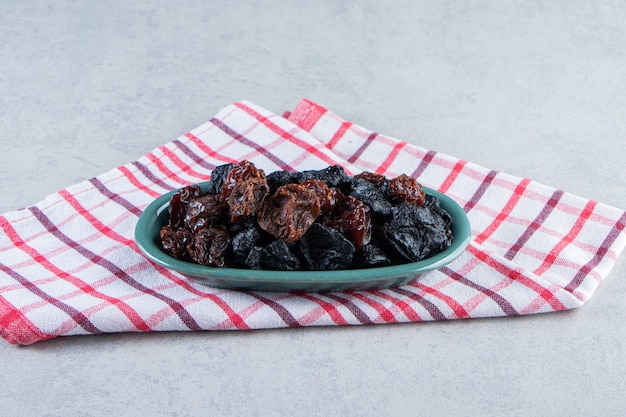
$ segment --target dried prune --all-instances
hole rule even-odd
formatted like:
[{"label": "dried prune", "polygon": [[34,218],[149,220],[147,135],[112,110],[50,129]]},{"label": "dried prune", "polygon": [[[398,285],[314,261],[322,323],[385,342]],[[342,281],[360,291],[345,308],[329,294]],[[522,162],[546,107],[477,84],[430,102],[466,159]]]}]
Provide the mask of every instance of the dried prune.
[{"label": "dried prune", "polygon": [[267,174],[266,179],[270,188],[270,193],[274,193],[279,187],[287,184],[296,182],[294,178],[294,173],[288,171],[282,170],[278,170],[280,171],[275,171],[271,173]]},{"label": "dried prune", "polygon": [[181,201],[180,194],[181,193],[177,193],[172,196],[168,207],[169,217],[168,223],[170,227],[176,228],[184,226],[184,221],[187,209],[187,205]]},{"label": "dried prune", "polygon": [[354,179],[360,179],[365,180],[371,183],[380,189],[385,185],[387,181],[387,177],[381,174],[372,173],[372,172],[365,171],[360,173],[353,176]]},{"label": "dried prune", "polygon": [[220,194],[222,186],[227,176],[231,170],[236,164],[231,163],[216,166],[211,173],[210,180],[208,184],[206,193],[211,194]]},{"label": "dried prune", "polygon": [[265,178],[255,177],[236,183],[231,192],[227,200],[229,208],[230,222],[235,223],[240,223],[247,219],[256,215],[262,204],[269,193],[269,187]]},{"label": "dried prune", "polygon": [[202,195],[202,191],[199,185],[188,185],[179,190],[180,198],[181,202],[188,203],[194,198],[200,197]]},{"label": "dried prune", "polygon": [[265,247],[264,249],[262,261],[263,265],[268,269],[287,270],[300,270],[300,259],[293,253],[294,245],[281,239],[277,239]]},{"label": "dried prune", "polygon": [[351,265],[355,249],[354,245],[337,230],[327,227],[319,223],[314,223],[302,237],[300,240],[300,250],[307,269],[316,270],[330,270],[347,269]]},{"label": "dried prune", "polygon": [[180,189],[172,198],[170,201],[168,209],[169,213],[169,225],[176,228],[183,226],[184,224],[188,203],[189,205],[190,200],[201,195],[201,188],[197,185],[190,185]]},{"label": "dried prune", "polygon": [[225,200],[229,197],[236,184],[252,178],[260,178],[265,179],[265,172],[256,168],[251,162],[244,160],[233,166],[226,176],[221,187],[221,195]]},{"label": "dried prune", "polygon": [[372,229],[371,226],[371,215],[369,206],[356,198],[352,196],[346,196],[339,200],[331,218],[325,222],[327,225],[338,230],[348,238],[354,245],[357,250],[359,250],[370,241]]},{"label": "dried prune", "polygon": [[257,245],[261,237],[261,231],[256,226],[252,226],[237,233],[232,239],[232,248],[236,263],[241,265],[244,264],[250,253],[253,247]]},{"label": "dried prune", "polygon": [[228,211],[228,206],[218,194],[207,194],[203,196],[191,199],[188,205],[185,217],[185,226],[195,232],[208,225],[220,222],[226,215]]},{"label": "dried prune", "polygon": [[265,247],[256,246],[251,250],[245,263],[249,268],[254,269],[286,270],[291,271],[300,270],[300,259],[294,254],[293,249],[294,245],[287,242],[281,239],[277,239]]},{"label": "dried prune", "polygon": [[351,195],[365,203],[371,208],[372,212],[384,218],[390,217],[392,205],[385,197],[384,193],[373,183],[364,179],[355,177],[353,180],[353,187]]},{"label": "dried prune", "polygon": [[293,242],[298,240],[307,230],[319,215],[320,211],[319,201],[315,194],[311,190],[304,186],[297,184],[288,184],[278,188],[275,193],[265,200],[257,215],[257,220],[260,227],[267,232],[278,239],[283,239],[288,242]]},{"label": "dried prune", "polygon": [[440,216],[449,226],[452,222],[452,219],[449,213],[444,209],[440,205],[439,199],[431,195],[426,195],[426,199],[424,205],[424,206],[429,208],[433,212]]},{"label": "dried prune", "polygon": [[350,178],[342,167],[335,165],[319,170],[307,170],[291,174],[293,175],[294,181],[301,183],[308,180],[313,179],[319,180],[325,182],[330,187],[336,187],[345,192],[349,193],[351,185],[351,181]]},{"label": "dried prune", "polygon": [[391,265],[392,261],[381,247],[370,243],[371,244],[366,245],[359,251],[355,254],[352,266],[354,268],[365,268],[387,266]]},{"label": "dried prune", "polygon": [[231,240],[228,233],[224,227],[208,227],[200,230],[193,236],[187,247],[187,251],[192,259],[198,264],[221,267],[227,265],[227,260],[228,250],[230,246]]},{"label": "dried prune", "polygon": [[244,262],[244,267],[251,269],[259,270],[264,268],[262,261],[263,253],[263,248],[259,246],[254,246],[249,252]]},{"label": "dried prune", "polygon": [[383,232],[390,247],[397,254],[408,261],[417,261],[433,255],[445,249],[450,246],[452,239],[451,231],[446,222],[427,207],[419,206],[409,203],[402,203],[394,207],[391,220],[383,226]]},{"label": "dried prune", "polygon": [[330,214],[333,210],[336,204],[337,200],[337,191],[333,188],[329,187],[326,183],[320,180],[313,179],[309,179],[299,184],[306,187],[313,191],[319,200],[320,206],[321,215],[326,215]]},{"label": "dried prune", "polygon": [[401,174],[401,175],[388,181],[387,185],[388,187],[388,192],[400,202],[408,202],[417,205],[423,205],[425,201],[425,194],[422,187],[415,178],[408,176],[405,174]]},{"label": "dried prune", "polygon": [[190,230],[183,228],[175,228],[169,225],[165,225],[160,231],[160,237],[163,249],[172,256],[179,259],[189,259],[189,256],[187,252],[187,246],[192,236],[192,234]]}]

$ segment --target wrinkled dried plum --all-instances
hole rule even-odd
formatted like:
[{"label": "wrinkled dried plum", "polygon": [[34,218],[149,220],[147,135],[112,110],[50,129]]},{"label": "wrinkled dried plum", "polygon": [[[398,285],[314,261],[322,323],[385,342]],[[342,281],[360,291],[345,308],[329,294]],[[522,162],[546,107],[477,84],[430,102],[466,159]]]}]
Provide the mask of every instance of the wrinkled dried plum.
[{"label": "wrinkled dried plum", "polygon": [[330,214],[333,210],[336,204],[338,198],[337,191],[333,188],[329,187],[326,183],[320,180],[310,179],[299,184],[308,188],[315,193],[319,201],[320,205],[320,209],[321,215],[326,215]]},{"label": "wrinkled dried plum", "polygon": [[262,261],[263,255],[263,248],[259,246],[254,246],[249,252],[244,262],[244,266],[249,269],[260,270],[264,268]]},{"label": "wrinkled dried plum", "polygon": [[428,257],[440,252],[450,246],[452,239],[451,232],[446,222],[439,216],[432,212],[429,208],[408,203],[403,203],[394,207],[391,220],[383,226],[383,230],[390,247],[403,258],[409,261],[417,261]]},{"label": "wrinkled dried plum", "polygon": [[365,203],[371,208],[372,212],[384,218],[390,217],[392,205],[385,197],[382,191],[373,183],[367,180],[359,178],[355,178],[353,181],[353,189],[351,195]]},{"label": "wrinkled dried plum", "polygon": [[389,193],[393,196],[400,202],[408,202],[417,205],[423,205],[425,201],[425,194],[422,188],[421,184],[419,184],[415,178],[407,176],[406,174],[401,174],[401,175],[388,181],[387,185]]},{"label": "wrinkled dried plum", "polygon": [[353,244],[358,251],[360,249],[370,241],[372,232],[371,223],[371,215],[369,206],[352,196],[347,196],[339,200],[331,218],[325,222],[327,225],[338,230],[348,238]]},{"label": "wrinkled dried plum", "polygon": [[257,245],[261,237],[261,231],[255,226],[248,228],[241,231],[234,236],[232,240],[232,249],[237,264],[244,264],[249,255],[251,250]]},{"label": "wrinkled dried plum", "polygon": [[354,268],[364,268],[388,266],[391,265],[392,261],[382,248],[373,244],[368,244],[355,254],[352,266]]},{"label": "wrinkled dried plum", "polygon": [[449,225],[452,223],[452,219],[449,213],[444,209],[440,205],[439,199],[431,195],[426,195],[426,199],[424,205],[424,206],[428,208],[439,216]]},{"label": "wrinkled dried plum", "polygon": [[201,196],[201,188],[197,185],[190,185],[180,189],[171,199],[168,208],[170,217],[169,218],[169,225],[176,228],[183,226],[189,202],[194,198]]},{"label": "wrinkled dried plum", "polygon": [[231,163],[225,164],[215,167],[211,173],[210,180],[208,184],[207,191],[205,191],[209,194],[220,194],[222,186],[228,174],[235,165],[236,164]]},{"label": "wrinkled dried plum", "polygon": [[291,244],[281,239],[277,239],[265,247],[256,246],[251,250],[245,263],[249,268],[254,269],[284,270],[291,271],[300,270],[300,261],[293,251],[294,244]]},{"label": "wrinkled dried plum", "polygon": [[302,237],[300,240],[300,249],[306,268],[314,270],[331,270],[346,269],[350,267],[355,250],[355,246],[337,230],[327,227],[319,223],[314,223]]},{"label": "wrinkled dried plum", "polygon": [[235,223],[240,223],[251,217],[255,216],[269,193],[269,187],[265,178],[255,177],[236,183],[231,192],[227,200],[230,216],[230,222]]},{"label": "wrinkled dried plum", "polygon": [[310,189],[298,184],[288,184],[278,188],[276,192],[265,201],[258,213],[257,218],[258,223],[261,228],[276,238],[291,242],[297,241],[306,231],[318,216],[320,212],[320,208],[318,199]]},{"label": "wrinkled dried plum", "polygon": [[253,178],[260,178],[265,179],[265,172],[256,168],[251,162],[244,160],[232,167],[226,176],[222,185],[220,193],[224,200],[228,198],[235,187],[237,183]]},{"label": "wrinkled dried plum", "polygon": [[190,229],[195,232],[204,227],[221,221],[226,215],[228,210],[228,206],[219,195],[207,194],[203,196],[191,199],[188,205],[185,217],[185,225]]},{"label": "wrinkled dried plum", "polygon": [[320,170],[307,170],[292,174],[296,182],[300,183],[312,179],[323,181],[330,187],[336,187],[345,192],[349,192],[351,186],[351,182],[350,178],[342,167],[334,165]]},{"label": "wrinkled dried plum", "polygon": [[358,174],[354,175],[353,179],[361,179],[369,182],[377,187],[377,188],[382,189],[386,184],[388,178],[381,174],[372,173],[372,172],[365,171]]},{"label": "wrinkled dried plum", "polygon": [[227,265],[227,260],[228,250],[230,246],[231,240],[225,228],[223,227],[208,227],[200,230],[193,236],[187,247],[187,251],[192,259],[198,264],[221,267]]},{"label": "wrinkled dried plum", "polygon": [[267,174],[266,179],[268,184],[270,188],[270,193],[272,194],[280,187],[287,184],[296,182],[294,178],[294,174],[291,172],[283,170],[278,170],[280,171],[275,171],[269,174]]},{"label": "wrinkled dried plum", "polygon": [[172,256],[179,259],[189,259],[189,256],[187,252],[187,245],[192,236],[191,231],[184,228],[175,228],[169,225],[165,225],[160,231],[160,237],[163,249]]}]

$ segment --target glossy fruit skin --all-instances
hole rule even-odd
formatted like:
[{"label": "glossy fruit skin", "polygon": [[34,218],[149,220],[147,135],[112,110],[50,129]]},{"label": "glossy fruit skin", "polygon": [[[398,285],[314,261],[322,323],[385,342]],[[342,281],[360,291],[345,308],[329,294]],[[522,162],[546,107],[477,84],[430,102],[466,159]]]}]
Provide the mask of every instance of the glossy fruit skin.
[{"label": "glossy fruit skin", "polygon": [[254,178],[260,178],[264,180],[266,177],[264,171],[257,169],[255,165],[248,161],[245,160],[231,167],[230,171],[226,175],[223,181],[220,191],[222,198],[227,199],[237,184],[246,180]]},{"label": "glossy fruit skin", "polygon": [[452,241],[452,235],[446,221],[427,207],[415,205],[410,203],[402,203],[394,208],[394,212],[390,221],[383,226],[383,232],[388,244],[396,253],[410,263],[424,259],[449,247]]},{"label": "glossy fruit skin", "polygon": [[325,223],[329,226],[337,230],[347,237],[353,244],[358,251],[371,241],[372,234],[372,225],[371,210],[369,206],[353,196],[341,197],[332,215]]},{"label": "glossy fruit skin", "polygon": [[259,177],[253,177],[236,183],[226,201],[229,209],[229,219],[231,223],[240,223],[255,216],[262,206],[266,198],[269,194],[269,187],[265,178]]},{"label": "glossy fruit skin", "polygon": [[426,197],[422,187],[415,178],[407,176],[406,174],[401,174],[401,175],[390,180],[387,182],[388,192],[400,202],[407,202],[420,206],[424,204]]},{"label": "glossy fruit skin", "polygon": [[204,228],[198,231],[187,245],[187,251],[194,262],[203,265],[221,267],[227,266],[229,262],[228,253],[230,247],[231,239],[227,232],[225,227],[218,225]]},{"label": "glossy fruit skin", "polygon": [[324,181],[313,179],[309,179],[299,184],[306,187],[313,191],[319,201],[320,209],[320,215],[329,215],[334,209],[338,200],[338,193],[335,188],[328,186]]},{"label": "glossy fruit skin", "polygon": [[276,238],[285,240],[287,242],[294,242],[300,239],[317,218],[320,213],[320,206],[318,198],[312,190],[300,184],[287,184],[278,188],[274,194],[267,199],[259,211],[257,218],[258,223],[261,228]]}]

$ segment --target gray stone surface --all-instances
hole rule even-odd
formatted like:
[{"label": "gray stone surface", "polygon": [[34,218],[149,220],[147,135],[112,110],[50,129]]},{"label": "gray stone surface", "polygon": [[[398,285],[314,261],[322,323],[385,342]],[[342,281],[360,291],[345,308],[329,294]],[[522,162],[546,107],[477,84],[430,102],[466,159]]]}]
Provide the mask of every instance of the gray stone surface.
[{"label": "gray stone surface", "polygon": [[[457,1],[187,1],[19,2],[0,0],[0,213],[32,204],[50,193],[130,161],[199,124],[234,100],[247,99],[279,113],[306,96],[369,128],[492,168],[535,180],[625,209],[626,181],[623,171],[626,137],[626,3],[618,1],[583,2]],[[0,342],[0,416],[179,416],[202,415],[245,416],[428,416],[623,416],[626,412],[623,388],[626,384],[626,263],[624,255],[585,307],[571,312],[505,319],[488,319],[419,324],[238,332],[129,334],[62,338],[21,348]]]}]

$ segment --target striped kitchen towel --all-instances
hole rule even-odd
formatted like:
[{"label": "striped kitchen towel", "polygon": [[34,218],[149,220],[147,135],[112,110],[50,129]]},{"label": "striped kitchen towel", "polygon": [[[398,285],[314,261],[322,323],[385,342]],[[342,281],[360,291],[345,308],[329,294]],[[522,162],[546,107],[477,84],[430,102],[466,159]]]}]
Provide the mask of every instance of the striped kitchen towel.
[{"label": "striped kitchen towel", "polygon": [[[613,207],[567,193],[525,178],[512,176],[380,134],[345,120],[314,102],[303,100],[293,110],[280,116],[245,100],[231,104],[201,126],[129,163],[50,195],[35,205],[0,216],[0,333],[11,344],[29,344],[59,336],[123,332],[223,330],[410,322],[518,315],[571,309],[583,305],[610,271],[626,244],[626,212]],[[207,180],[214,166],[246,159],[265,171],[317,169],[340,164],[350,174],[369,171],[392,177],[405,173],[415,176],[423,185],[442,191],[458,202],[469,216],[473,240],[464,254],[448,266],[407,285],[394,289],[327,293],[269,293],[208,288],[154,264],[142,256],[133,239],[135,223],[145,207],[157,196],[188,184]]]}]

